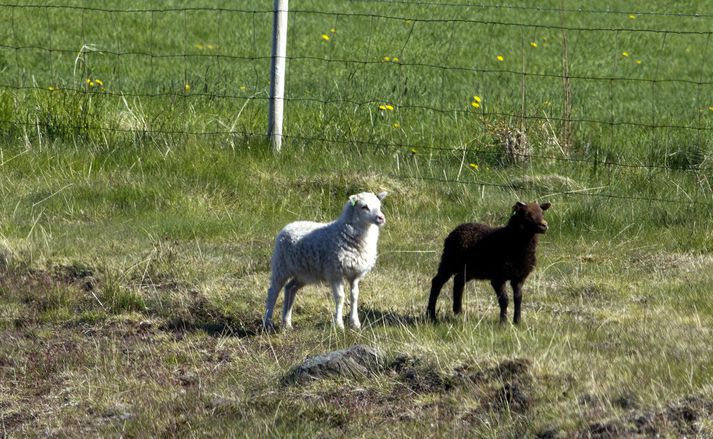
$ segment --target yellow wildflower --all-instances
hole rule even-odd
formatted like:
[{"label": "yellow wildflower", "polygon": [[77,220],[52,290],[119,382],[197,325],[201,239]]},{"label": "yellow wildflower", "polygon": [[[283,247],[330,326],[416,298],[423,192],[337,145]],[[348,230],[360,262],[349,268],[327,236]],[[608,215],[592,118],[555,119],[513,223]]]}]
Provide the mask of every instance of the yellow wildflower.
[{"label": "yellow wildflower", "polygon": [[474,163],[470,163],[469,166],[472,170],[476,171],[479,170],[479,165]]},{"label": "yellow wildflower", "polygon": [[399,62],[399,58],[397,57],[393,57],[392,60],[392,62],[397,63]]},{"label": "yellow wildflower", "polygon": [[505,61],[504,60],[504,57],[501,55],[497,55],[496,59],[501,62]]},{"label": "yellow wildflower", "polygon": [[412,148],[410,151],[411,153],[415,155],[417,152],[416,148]]},{"label": "yellow wildflower", "polygon": [[195,48],[200,49],[204,49],[204,45],[202,43],[198,43],[194,45]]},{"label": "yellow wildflower", "polygon": [[530,45],[532,48],[536,48],[538,47],[538,43],[536,41],[532,41],[531,43],[530,41]]},{"label": "yellow wildflower", "polygon": [[330,33],[334,33],[332,34],[336,33],[336,28],[330,28]]},{"label": "yellow wildflower", "polygon": [[51,86],[49,86],[48,89],[50,91],[54,91],[56,90],[55,87]]},{"label": "yellow wildflower", "polygon": [[622,56],[627,57],[631,54],[627,51],[623,51],[625,52],[622,52]]},{"label": "yellow wildflower", "polygon": [[184,86],[184,90],[186,93],[190,92],[191,88],[190,84],[186,83]]},{"label": "yellow wildflower", "polygon": [[713,106],[709,106],[708,109],[709,111],[713,111]]},{"label": "yellow wildflower", "polygon": [[386,106],[382,104],[381,103],[378,108],[383,111],[386,110]]},{"label": "yellow wildflower", "polygon": [[207,43],[206,48],[212,50],[217,48],[218,46],[214,44],[208,44]]},{"label": "yellow wildflower", "polygon": [[471,104],[471,106],[472,106],[477,109],[478,108],[480,108],[480,103],[479,103],[475,101],[474,100]]},{"label": "yellow wildflower", "polygon": [[390,104],[386,104],[385,106],[386,110],[391,111],[395,110],[394,109],[394,106]]},{"label": "yellow wildflower", "polygon": [[400,128],[400,123],[398,122],[394,122],[396,123],[393,123],[392,127],[396,129]]},{"label": "yellow wildflower", "polygon": [[102,86],[104,85],[103,81],[102,81],[99,79],[95,79],[94,81],[97,85]]},{"label": "yellow wildflower", "polygon": [[478,103],[481,103],[481,97],[477,95],[475,95],[474,97],[473,95],[473,100]]},{"label": "yellow wildflower", "polygon": [[628,17],[630,20],[633,20],[637,18],[636,15],[632,14],[629,14]]},{"label": "yellow wildflower", "polygon": [[239,87],[240,91],[245,91],[247,87],[244,85],[242,85]]},{"label": "yellow wildflower", "polygon": [[383,61],[388,62],[392,59],[388,56],[384,56],[383,59]]},{"label": "yellow wildflower", "polygon": [[330,39],[329,35],[325,34],[322,34],[321,36],[322,40],[327,41],[331,40]]},{"label": "yellow wildflower", "polygon": [[634,62],[637,64],[641,64],[642,62],[642,61],[638,59]]}]

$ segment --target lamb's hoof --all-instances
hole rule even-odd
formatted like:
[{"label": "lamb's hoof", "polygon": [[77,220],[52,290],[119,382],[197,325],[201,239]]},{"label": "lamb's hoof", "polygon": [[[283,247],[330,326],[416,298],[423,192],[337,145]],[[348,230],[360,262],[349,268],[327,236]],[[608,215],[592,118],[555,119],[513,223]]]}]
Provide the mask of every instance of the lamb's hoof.
[{"label": "lamb's hoof", "polygon": [[359,330],[361,329],[361,325],[360,321],[356,320],[358,321],[352,321],[351,320],[350,325],[353,330]]},{"label": "lamb's hoof", "polygon": [[276,330],[273,323],[271,322],[263,322],[262,328],[262,332],[268,334],[274,333],[277,331]]}]

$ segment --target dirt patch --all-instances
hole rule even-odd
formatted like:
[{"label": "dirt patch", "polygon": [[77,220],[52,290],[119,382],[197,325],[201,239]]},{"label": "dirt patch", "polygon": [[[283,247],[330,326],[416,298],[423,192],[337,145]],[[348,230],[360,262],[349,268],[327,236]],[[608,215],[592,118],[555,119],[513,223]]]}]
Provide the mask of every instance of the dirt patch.
[{"label": "dirt patch", "polygon": [[532,364],[530,360],[525,358],[506,359],[493,367],[471,372],[468,366],[463,366],[457,369],[456,373],[460,380],[467,382],[494,387],[494,389],[487,392],[483,401],[485,405],[493,409],[521,412],[527,412],[533,405],[533,377],[531,372]]},{"label": "dirt patch", "polygon": [[623,418],[590,424],[587,428],[580,431],[577,437],[584,438],[610,438],[629,437],[637,435],[643,435],[650,437],[710,436],[713,432],[709,429],[704,430],[703,421],[713,417],[713,400],[708,396],[698,394],[687,397],[675,402],[670,403],[662,409],[633,412]]},{"label": "dirt patch", "polygon": [[406,355],[399,355],[389,364],[388,368],[396,374],[399,381],[411,392],[422,393],[448,391],[452,389],[455,383],[452,378],[440,373],[434,365],[420,358]]}]

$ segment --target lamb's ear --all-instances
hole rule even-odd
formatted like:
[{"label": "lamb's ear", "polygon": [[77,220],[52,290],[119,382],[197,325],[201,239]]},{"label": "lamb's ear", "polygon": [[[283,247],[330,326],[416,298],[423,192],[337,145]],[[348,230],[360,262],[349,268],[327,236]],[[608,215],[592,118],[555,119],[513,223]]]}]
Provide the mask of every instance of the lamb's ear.
[{"label": "lamb's ear", "polygon": [[357,201],[357,195],[352,195],[349,197],[349,201],[351,205],[351,206],[355,206]]},{"label": "lamb's ear", "polygon": [[513,212],[517,211],[517,210],[526,206],[526,204],[520,201],[515,202],[517,203],[512,207]]},{"label": "lamb's ear", "polygon": [[540,208],[544,211],[550,208],[551,207],[551,203],[547,202],[547,203],[540,204]]},{"label": "lamb's ear", "polygon": [[384,191],[382,192],[381,192],[376,195],[379,200],[381,201],[389,194],[385,191]]}]

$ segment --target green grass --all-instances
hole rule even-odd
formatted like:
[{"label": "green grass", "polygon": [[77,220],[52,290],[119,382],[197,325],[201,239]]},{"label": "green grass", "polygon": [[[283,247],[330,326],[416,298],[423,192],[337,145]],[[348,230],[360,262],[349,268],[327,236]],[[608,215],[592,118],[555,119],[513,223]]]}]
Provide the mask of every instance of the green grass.
[{"label": "green grass", "polygon": [[[676,2],[676,11],[701,17],[647,14],[629,18],[630,11],[671,12],[668,3],[612,2],[606,7],[623,13],[572,12],[588,2],[522,2],[542,9],[435,6],[349,2],[292,2],[284,151],[275,156],[264,138],[272,2],[197,2],[226,11],[157,11],[183,4],[165,1],[152,4],[157,13],[3,6],[0,21],[0,428],[9,436],[426,436],[529,437],[546,431],[565,436],[595,434],[597,422],[626,436],[648,421],[642,434],[710,436],[713,308],[708,294],[713,286],[712,143],[713,121],[709,35],[677,32],[710,32],[712,9],[703,1]],[[293,333],[259,333],[274,236],[285,223],[299,219],[332,220],[351,193],[388,190],[378,265],[362,282],[362,331],[340,333],[328,324],[333,307],[326,287],[306,287],[295,304]],[[525,285],[523,326],[498,325],[495,296],[485,281],[467,285],[463,318],[450,317],[449,284],[438,305],[444,321],[433,326],[422,318],[445,234],[462,221],[504,222],[517,199],[553,202],[546,216],[551,228],[541,239],[538,267]],[[331,380],[298,386],[280,385],[281,377],[303,358],[360,343],[377,346],[392,360],[403,353],[420,360],[415,384],[391,369],[361,381]],[[503,147],[505,132],[525,127],[532,156],[518,164],[508,160]],[[569,146],[565,142],[562,24],[566,31],[572,92]],[[495,370],[510,360],[526,362],[526,375],[462,381],[463,373]],[[504,385],[518,386],[527,396],[527,408],[504,404],[499,393]],[[106,9],[145,9],[142,2],[107,2]],[[452,388],[426,386],[433,376],[456,383]],[[475,94],[483,98],[479,110],[470,105]],[[632,32],[630,28],[672,32]]]}]

